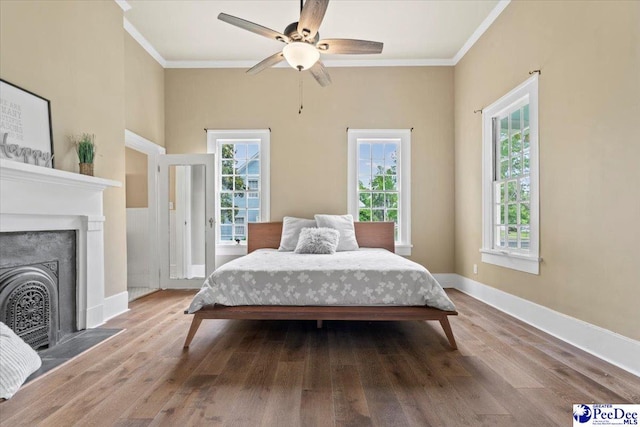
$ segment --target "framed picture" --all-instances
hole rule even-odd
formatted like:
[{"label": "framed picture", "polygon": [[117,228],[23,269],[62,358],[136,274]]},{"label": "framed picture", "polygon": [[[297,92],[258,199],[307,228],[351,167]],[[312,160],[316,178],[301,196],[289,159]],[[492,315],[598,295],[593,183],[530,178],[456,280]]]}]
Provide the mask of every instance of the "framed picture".
[{"label": "framed picture", "polygon": [[53,168],[53,146],[50,103],[47,99],[0,79],[0,158],[9,159],[15,161]]}]

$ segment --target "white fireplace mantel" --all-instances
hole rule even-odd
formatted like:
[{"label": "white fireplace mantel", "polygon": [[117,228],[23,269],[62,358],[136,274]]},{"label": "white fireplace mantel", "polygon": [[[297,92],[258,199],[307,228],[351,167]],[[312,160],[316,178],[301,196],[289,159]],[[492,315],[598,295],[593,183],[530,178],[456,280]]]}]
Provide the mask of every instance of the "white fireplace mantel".
[{"label": "white fireplace mantel", "polygon": [[69,172],[0,159],[0,232],[59,230],[75,230],[77,238],[77,317],[79,330],[98,326],[104,322],[104,236],[103,191],[110,187],[121,187],[121,182],[88,176]]}]

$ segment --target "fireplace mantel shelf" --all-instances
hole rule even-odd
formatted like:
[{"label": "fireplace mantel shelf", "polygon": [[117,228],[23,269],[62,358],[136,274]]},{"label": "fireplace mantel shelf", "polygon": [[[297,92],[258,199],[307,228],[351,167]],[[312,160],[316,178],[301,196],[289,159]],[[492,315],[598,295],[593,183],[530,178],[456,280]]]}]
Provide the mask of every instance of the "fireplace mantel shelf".
[{"label": "fireplace mantel shelf", "polygon": [[103,190],[109,187],[121,187],[122,183],[117,181],[78,174],[61,170],[12,161],[4,159],[0,159],[0,179],[5,180],[22,181],[41,182],[49,184],[53,183],[70,186],[96,190]]}]

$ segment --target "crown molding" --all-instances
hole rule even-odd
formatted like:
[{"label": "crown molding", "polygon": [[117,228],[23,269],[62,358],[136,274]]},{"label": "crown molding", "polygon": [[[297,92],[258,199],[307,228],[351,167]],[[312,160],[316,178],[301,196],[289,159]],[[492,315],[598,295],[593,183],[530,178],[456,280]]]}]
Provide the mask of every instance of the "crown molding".
[{"label": "crown molding", "polygon": [[133,132],[127,129],[126,128],[124,133],[125,141],[125,147],[127,147],[146,154],[151,156],[152,155],[157,155],[166,154],[166,149],[163,147]]},{"label": "crown molding", "polygon": [[[509,4],[512,0],[500,0],[494,8],[467,40],[453,58],[431,59],[420,59],[416,58],[406,59],[331,59],[323,61],[324,65],[332,68],[341,67],[398,67],[413,66],[417,67],[434,66],[455,66],[480,38]],[[252,60],[166,60],[152,45],[127,19],[123,17],[125,30],[164,68],[201,68],[251,68],[262,59]],[[125,11],[132,8],[126,0],[115,0],[118,5]],[[277,68],[287,68],[287,64],[283,62],[273,67]]]},{"label": "crown molding", "polygon": [[[455,65],[452,59],[390,59],[360,60],[356,59],[338,60],[323,60],[324,65],[331,68],[342,67],[388,67],[433,66],[451,66]],[[252,68],[259,60],[238,60],[236,61],[166,61],[166,68]],[[271,68],[290,68],[286,62],[282,62]]]},{"label": "crown molding", "polygon": [[492,24],[510,3],[512,0],[500,0],[494,8],[473,33],[452,59],[453,65],[456,65],[480,38],[484,33]]},{"label": "crown molding", "polygon": [[126,12],[132,8],[132,7],[128,2],[127,0],[114,0],[123,11],[124,12]]},{"label": "crown molding", "polygon": [[167,62],[162,56],[140,32],[124,17],[123,18],[124,29],[142,46],[144,50],[158,62],[163,68],[167,68]]},{"label": "crown molding", "polygon": [[[250,68],[260,61],[248,60],[177,60],[179,61],[171,60],[166,62],[166,68]],[[283,68],[286,66],[282,63],[275,65],[269,68]]]},{"label": "crown molding", "polygon": [[322,62],[328,67],[396,67],[419,66],[450,66],[454,65],[451,59],[441,58],[443,59],[420,59],[414,58],[412,59],[372,59],[362,60],[358,59],[338,60],[333,59],[324,61]]}]

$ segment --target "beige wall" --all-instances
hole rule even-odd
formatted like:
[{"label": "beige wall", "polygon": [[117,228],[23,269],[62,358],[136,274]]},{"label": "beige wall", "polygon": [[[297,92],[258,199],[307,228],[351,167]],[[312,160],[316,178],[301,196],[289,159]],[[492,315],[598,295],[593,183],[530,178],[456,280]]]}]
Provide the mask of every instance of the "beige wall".
[{"label": "beige wall", "polygon": [[[129,34],[125,32],[124,36],[125,114],[125,124],[127,129],[159,145],[164,147],[164,70],[161,65],[146,52]],[[126,148],[126,208],[141,208],[148,207],[148,199],[147,156],[134,150]]]},{"label": "beige wall", "polygon": [[125,148],[126,178],[126,208],[148,208],[148,197],[147,156],[144,154],[129,148]]},{"label": "beige wall", "polygon": [[298,116],[298,75],[294,69],[271,69],[251,77],[241,69],[167,69],[165,74],[166,116],[166,145],[168,153],[206,153],[206,136],[203,128],[237,129],[271,128],[271,220],[280,220],[284,215],[311,216],[315,213],[345,213],[347,208],[347,141],[346,128],[414,128],[412,136],[412,222],[413,258],[434,272],[452,272],[454,264],[453,226],[453,69],[450,67],[330,68],[333,84],[326,88],[319,87],[308,73],[304,73],[304,111]]},{"label": "beige wall", "polygon": [[125,68],[125,121],[127,129],[159,145],[164,146],[164,116],[165,112],[164,97],[164,70],[161,65],[146,52],[129,34],[125,32],[124,37],[125,58],[124,62]]},{"label": "beige wall", "polygon": [[[67,135],[88,132],[95,134],[98,151],[94,175],[123,182],[125,177],[125,159],[123,139],[124,125],[124,47],[121,9],[112,1],[91,2],[85,1],[0,1],[0,77],[49,99],[51,106],[56,169],[78,172],[77,157],[67,140]],[[126,257],[125,190],[110,188],[104,192],[105,227],[105,295],[110,296],[126,290]]]},{"label": "beige wall", "polygon": [[[640,141],[637,136],[640,111],[640,2],[515,2],[511,3],[480,40],[455,68],[455,104],[456,272],[520,297],[635,339],[640,339],[640,311],[637,306],[640,296],[640,193],[637,188],[640,177]],[[527,78],[529,70],[542,68],[539,82],[540,160],[541,274],[537,276],[480,263],[481,229],[481,117],[472,111],[491,103]],[[473,263],[479,264],[479,275],[472,275]]]}]

